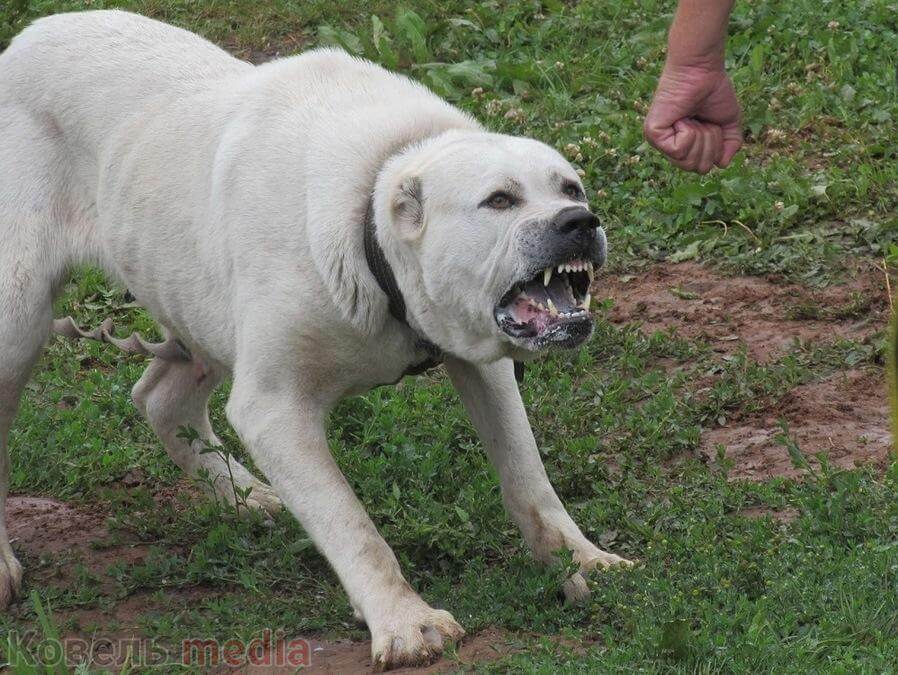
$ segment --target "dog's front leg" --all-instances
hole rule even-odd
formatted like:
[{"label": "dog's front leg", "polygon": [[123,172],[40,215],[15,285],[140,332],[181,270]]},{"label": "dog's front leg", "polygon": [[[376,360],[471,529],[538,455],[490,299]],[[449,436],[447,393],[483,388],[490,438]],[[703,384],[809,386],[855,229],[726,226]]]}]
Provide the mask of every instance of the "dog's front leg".
[{"label": "dog's front leg", "polygon": [[287,383],[277,383],[270,372],[264,379],[237,375],[227,407],[228,417],[257,464],[285,504],[294,515],[335,570],[356,611],[366,621],[372,636],[372,660],[376,669],[426,664],[442,653],[444,643],[457,641],[465,632],[448,612],[432,608],[420,598],[403,577],[395,555],[377,531],[331,455],[325,436],[325,409]]},{"label": "dog's front leg", "polygon": [[565,509],[548,480],[515,380],[512,361],[506,359],[487,365],[476,365],[453,358],[446,358],[447,370],[471,417],[492,463],[499,474],[504,504],[511,517],[517,524],[536,558],[548,564],[559,549],[570,549],[582,572],[571,577],[563,587],[568,600],[575,601],[586,597],[589,591],[583,574],[594,568],[630,562],[618,556],[601,550],[587,540]]}]

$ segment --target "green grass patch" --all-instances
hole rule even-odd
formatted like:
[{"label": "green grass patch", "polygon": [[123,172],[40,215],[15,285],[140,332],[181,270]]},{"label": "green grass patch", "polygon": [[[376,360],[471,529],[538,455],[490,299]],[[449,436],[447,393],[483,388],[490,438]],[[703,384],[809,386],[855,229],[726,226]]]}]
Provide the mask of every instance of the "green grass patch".
[{"label": "green grass patch", "polygon": [[[550,477],[577,522],[594,542],[642,562],[638,569],[595,575],[593,599],[581,607],[564,607],[557,594],[564,568],[543,569],[533,563],[503,511],[497,483],[447,378],[437,373],[346,401],[330,417],[332,451],[413,583],[431,603],[449,609],[470,632],[492,625],[512,631],[569,636],[578,649],[542,638],[520,638],[526,650],[481,669],[499,672],[893,672],[898,652],[898,465],[883,474],[823,466],[801,481],[728,482],[726,461],[704,461],[695,453],[702,431],[732,416],[760,410],[794,387],[845,367],[882,368],[884,344],[795,345],[787,355],[762,365],[742,354],[720,357],[704,343],[612,325],[600,316],[595,339],[577,353],[552,356],[529,368],[522,391]],[[737,3],[727,61],[745,110],[748,146],[729,169],[702,178],[678,172],[643,142],[640,123],[663,60],[664,33],[674,5],[669,2],[422,2],[251,2],[14,0],[0,8],[0,47],[38,15],[77,9],[119,6],[182,25],[249,57],[333,43],[421,80],[498,131],[536,136],[560,149],[583,171],[593,206],[607,225],[613,269],[638,269],[654,260],[702,260],[732,271],[780,274],[813,285],[840,275],[846,255],[895,256],[898,244],[895,69],[896,13],[885,0],[854,2]],[[156,505],[147,488],[121,489],[120,479],[140,466],[151,484],[171,485],[180,476],[127,396],[147,362],[96,343],[53,340],[28,388],[11,440],[13,491],[103,504],[113,512],[112,533],[150,544],[150,554],[139,564],[114,564],[100,575],[82,566],[68,586],[40,592],[61,615],[77,607],[111,607],[125,598],[146,593],[154,609],[141,618],[143,633],[171,643],[185,636],[249,637],[266,627],[285,627],[292,633],[364,638],[332,573],[290,515],[280,515],[273,524],[235,519],[207,499]],[[76,274],[56,309],[92,326],[111,314],[120,330],[155,335],[152,321],[95,271]],[[842,307],[795,306],[791,318],[845,320],[866,315],[871,300],[858,296]],[[27,599],[0,622],[0,631],[44,623],[37,599]],[[227,386],[213,400],[213,418],[230,452],[247,459],[222,415]],[[795,512],[790,522],[743,516],[745,508]],[[24,561],[28,570],[84,563],[64,557]]]}]

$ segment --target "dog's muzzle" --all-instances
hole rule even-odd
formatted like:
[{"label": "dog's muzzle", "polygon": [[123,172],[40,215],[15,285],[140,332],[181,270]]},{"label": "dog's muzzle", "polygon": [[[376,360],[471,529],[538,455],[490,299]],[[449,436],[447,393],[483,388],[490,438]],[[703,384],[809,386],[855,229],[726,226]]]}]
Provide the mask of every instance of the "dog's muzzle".
[{"label": "dog's muzzle", "polygon": [[581,205],[563,209],[535,236],[531,233],[522,247],[526,258],[531,261],[527,271],[502,297],[494,309],[496,324],[516,345],[531,351],[537,351],[550,347],[572,348],[581,345],[592,333],[593,323],[590,311],[591,296],[590,289],[596,270],[604,264],[606,256],[606,239],[597,217]]}]

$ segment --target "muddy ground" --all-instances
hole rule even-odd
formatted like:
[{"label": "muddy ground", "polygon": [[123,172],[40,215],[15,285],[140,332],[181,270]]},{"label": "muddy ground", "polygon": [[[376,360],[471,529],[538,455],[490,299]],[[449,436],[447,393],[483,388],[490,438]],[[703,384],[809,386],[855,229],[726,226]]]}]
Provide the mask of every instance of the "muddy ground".
[{"label": "muddy ground", "polygon": [[[871,263],[859,262],[847,283],[817,290],[771,277],[726,277],[697,264],[657,265],[640,274],[608,277],[598,296],[615,300],[609,317],[617,323],[639,321],[644,331],[673,330],[680,336],[708,343],[714,351],[728,355],[744,348],[753,361],[766,362],[783,355],[798,342],[819,345],[845,339],[865,344],[882,334],[888,322],[889,302],[883,272]],[[883,466],[892,446],[884,370],[845,368],[823,380],[798,386],[751,417],[728,419],[726,425],[703,432],[700,451],[709,458],[716,457],[719,444],[734,463],[729,475],[733,479],[764,479],[779,475],[792,477],[798,474],[784,445],[775,439],[781,431],[777,421],[784,418],[796,442],[813,463],[815,453],[824,452],[833,465],[846,468],[866,463]]]},{"label": "muddy ground", "polygon": [[[596,297],[615,299],[609,317],[616,323],[640,322],[645,331],[674,330],[683,337],[708,342],[713,350],[727,355],[743,347],[753,359],[764,362],[784,353],[796,340],[822,342],[843,338],[864,342],[883,330],[889,313],[883,273],[872,265],[859,265],[848,284],[816,290],[772,278],[726,277],[693,263],[674,265],[655,265],[640,273],[605,277],[597,282]],[[799,386],[757,414],[731,420],[704,433],[699,451],[714,458],[720,444],[733,462],[730,478],[756,480],[778,475],[793,476],[796,472],[784,447],[776,439],[778,419],[787,418],[792,433],[807,455],[825,451],[834,465],[848,467],[862,463],[885,464],[891,441],[883,370],[848,367],[823,380]],[[27,570],[31,586],[66,584],[74,573],[65,560],[79,560],[102,580],[105,570],[114,562],[137,563],[147,554],[147,547],[120,538],[111,541],[104,509],[69,505],[50,498],[14,494],[8,501],[7,516],[14,548],[43,563]],[[152,605],[151,598],[139,592],[102,609],[87,609],[56,613],[61,625],[115,627],[102,633],[111,638],[139,635],[138,617]],[[313,672],[370,672],[369,643],[312,641]],[[468,636],[458,650],[458,662],[442,661],[424,672],[437,672],[501,657],[514,650],[519,637],[495,629]],[[205,591],[180,592],[177,600],[186,604]],[[174,490],[194,490],[186,480]]]}]

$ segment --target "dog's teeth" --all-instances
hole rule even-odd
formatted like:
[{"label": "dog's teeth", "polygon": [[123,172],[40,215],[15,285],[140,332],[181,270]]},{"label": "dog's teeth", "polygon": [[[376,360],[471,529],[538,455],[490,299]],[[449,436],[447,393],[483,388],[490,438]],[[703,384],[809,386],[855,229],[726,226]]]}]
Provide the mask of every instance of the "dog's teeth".
[{"label": "dog's teeth", "polygon": [[586,267],[586,271],[588,275],[590,283],[591,284],[594,280],[594,268],[592,263],[588,263]]},{"label": "dog's teeth", "polygon": [[584,310],[589,311],[591,303],[591,294],[587,293],[583,301],[580,305]]},{"label": "dog's teeth", "polygon": [[547,298],[547,302],[548,308],[550,312],[552,315],[556,315],[559,313],[557,309],[551,299],[552,298]]},{"label": "dog's teeth", "polygon": [[551,280],[553,272],[553,267],[547,267],[544,271],[544,286],[548,286]]}]

